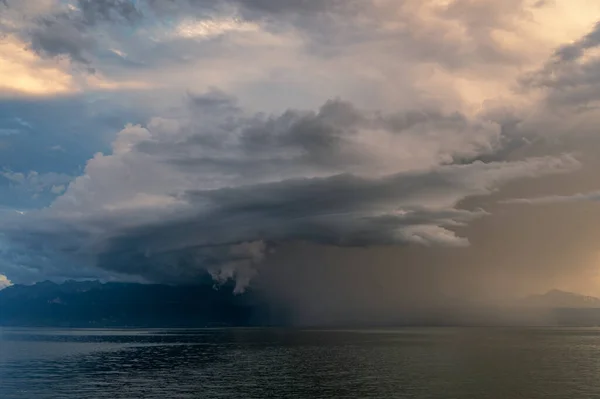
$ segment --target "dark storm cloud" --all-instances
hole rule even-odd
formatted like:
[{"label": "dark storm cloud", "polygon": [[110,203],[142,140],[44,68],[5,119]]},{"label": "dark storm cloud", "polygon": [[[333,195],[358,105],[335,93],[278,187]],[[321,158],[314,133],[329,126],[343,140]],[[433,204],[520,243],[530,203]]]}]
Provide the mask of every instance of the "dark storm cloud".
[{"label": "dark storm cloud", "polygon": [[[190,96],[185,115],[173,120],[157,118],[146,127],[129,126],[119,134],[113,145],[113,155],[98,155],[87,163],[86,174],[76,179],[50,209],[10,217],[2,229],[11,246],[25,253],[81,259],[110,272],[141,277],[151,281],[179,282],[194,279],[209,271],[219,282],[233,277],[242,291],[270,251],[284,243],[301,241],[343,247],[409,244],[462,247],[469,241],[452,230],[486,214],[483,210],[461,210],[456,205],[466,197],[489,194],[510,180],[571,171],[579,165],[571,156],[536,158],[515,162],[474,162],[461,165],[448,165],[456,154],[485,154],[494,150],[499,132],[497,126],[470,120],[462,115],[431,112],[386,115],[363,111],[346,102],[329,101],[316,112],[290,110],[278,116],[248,115],[229,97],[215,90],[203,96]],[[378,144],[383,139],[406,154],[399,163],[396,152]],[[183,165],[175,159],[190,160]],[[419,153],[411,162],[409,155]]]},{"label": "dark storm cloud", "polygon": [[31,45],[32,49],[41,54],[47,55],[52,57],[65,55],[76,61],[88,64],[89,62],[85,53],[92,50],[96,43],[92,35],[87,32],[87,28],[82,21],[73,21],[66,15],[61,15],[51,19],[43,19],[39,22],[39,26],[31,34]]},{"label": "dark storm cloud", "polygon": [[82,13],[83,19],[87,24],[92,25],[102,21],[112,21],[119,18],[132,22],[141,17],[141,11],[136,7],[135,2],[128,0],[78,0],[77,4]]},{"label": "dark storm cloud", "polygon": [[[253,179],[271,175],[275,168],[279,176],[303,176],[298,171],[304,169],[306,173],[340,173],[364,170],[370,173],[385,174],[409,167],[421,168],[442,163],[449,164],[458,159],[464,161],[477,156],[492,154],[504,147],[504,141],[511,140],[509,135],[503,136],[501,124],[490,120],[471,120],[459,113],[444,113],[433,109],[385,114],[357,109],[352,103],[336,100],[328,101],[317,112],[289,110],[278,116],[245,116],[233,99],[217,92],[190,98],[192,119],[180,131],[175,141],[172,136],[156,137],[136,143],[139,152],[159,156],[168,162],[190,171],[198,169],[245,179]],[[404,160],[387,151],[377,141],[381,138],[399,146],[398,151],[405,153]],[[207,119],[224,111],[227,116],[207,128]],[[422,147],[413,154],[410,149],[418,142]],[[222,156],[224,150],[235,156]],[[408,158],[414,161],[408,167]],[[206,151],[207,147],[216,151]]]},{"label": "dark storm cloud", "polygon": [[78,10],[60,11],[53,15],[42,17],[37,21],[36,26],[30,31],[30,39],[32,49],[42,54],[53,57],[58,56],[67,56],[76,61],[89,64],[87,53],[94,50],[97,43],[96,35],[90,30],[95,26],[102,23],[134,22],[141,17],[141,13],[130,0],[77,0]]},{"label": "dark storm cloud", "polygon": [[588,53],[600,46],[600,22],[591,31],[575,42],[559,47],[543,68],[523,76],[520,81],[523,88],[528,89],[547,89],[547,102],[550,106],[573,107],[584,111],[596,106],[595,102],[600,99],[600,59],[597,55]]},{"label": "dark storm cloud", "polygon": [[[496,185],[519,176],[559,172],[570,162],[539,159],[510,165],[477,163],[465,166],[451,166],[432,172],[402,174],[381,179],[369,179],[346,175],[322,179],[295,180],[245,187],[185,193],[187,208],[180,215],[156,222],[139,224],[134,228],[118,228],[101,216],[77,226],[54,224],[45,226],[43,219],[36,221],[41,224],[29,230],[7,232],[13,241],[25,245],[20,253],[56,251],[63,257],[83,258],[91,256],[97,259],[96,267],[125,275],[141,276],[151,281],[182,282],[202,276],[206,271],[238,280],[240,291],[246,285],[265,256],[266,248],[288,242],[301,241],[338,246],[359,246],[413,244],[463,246],[468,244],[467,240],[457,236],[447,227],[460,226],[486,214],[482,210],[469,211],[456,209],[451,206],[464,196],[489,193]],[[94,248],[88,246],[99,239],[87,231],[90,224],[111,234],[102,238],[103,244]],[[427,205],[427,198],[442,202],[437,206]]]},{"label": "dark storm cloud", "polygon": [[186,1],[172,0],[159,1],[147,0],[136,2],[129,0],[78,0],[75,8],[57,11],[54,15],[49,15],[39,18],[28,34],[32,49],[47,56],[67,56],[75,61],[87,64],[91,63],[90,54],[97,50],[99,40],[103,40],[96,27],[110,35],[122,25],[133,29],[153,20],[165,22],[174,18],[188,17],[196,13],[200,16],[212,17],[221,12],[225,11],[238,13],[244,19],[256,20],[292,14],[310,14],[315,15],[322,12],[333,12],[346,8],[351,4],[347,1],[283,1],[261,0],[226,0],[218,1],[190,0]]},{"label": "dark storm cloud", "polygon": [[581,58],[586,50],[600,45],[600,23],[597,23],[592,31],[579,40],[572,44],[562,46],[556,51],[555,56],[559,62],[571,62]]},{"label": "dark storm cloud", "polygon": [[[434,62],[450,69],[476,69],[484,65],[515,65],[522,61],[524,55],[507,50],[495,36],[495,31],[516,29],[519,21],[526,19],[528,12],[522,0],[513,0],[502,2],[478,2],[456,0],[442,7],[430,1],[384,2],[345,0],[310,1],[236,0],[209,1],[205,0],[144,0],[134,3],[127,0],[79,0],[76,9],[63,10],[40,18],[27,32],[22,32],[35,50],[49,56],[67,56],[76,61],[90,64],[98,57],[108,63],[106,52],[108,44],[107,37],[112,37],[111,42],[129,43],[132,39],[131,33],[139,28],[147,32],[160,26],[165,30],[184,19],[197,18],[206,22],[223,17],[233,17],[240,21],[258,23],[262,29],[276,35],[287,33],[299,34],[305,45],[305,51],[315,56],[330,58],[340,54],[357,52],[357,46],[368,46],[367,51],[372,51],[383,57],[391,57],[400,52],[402,56],[398,62],[412,60]],[[146,43],[154,55],[161,54],[164,58],[184,62],[184,57],[172,48],[181,48],[189,57],[203,57],[185,44],[191,40],[171,39],[162,48],[159,43]],[[132,43],[132,52],[140,49]],[[393,29],[383,27],[387,25],[395,25]]]}]

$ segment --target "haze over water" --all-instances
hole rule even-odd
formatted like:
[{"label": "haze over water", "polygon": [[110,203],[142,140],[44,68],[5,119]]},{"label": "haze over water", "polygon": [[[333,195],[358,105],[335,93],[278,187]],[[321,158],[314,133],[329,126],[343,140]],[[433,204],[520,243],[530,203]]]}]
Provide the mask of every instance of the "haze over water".
[{"label": "haze over water", "polygon": [[57,398],[429,398],[479,399],[484,398],[594,398],[600,396],[600,329],[557,329],[407,328],[391,330],[289,330],[263,329],[163,330],[94,330],[2,329],[0,336],[0,396],[4,399]]}]

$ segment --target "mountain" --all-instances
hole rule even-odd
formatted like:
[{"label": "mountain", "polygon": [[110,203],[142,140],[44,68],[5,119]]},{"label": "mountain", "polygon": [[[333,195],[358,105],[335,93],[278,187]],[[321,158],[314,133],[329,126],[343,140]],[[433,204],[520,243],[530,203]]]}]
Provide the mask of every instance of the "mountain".
[{"label": "mountain", "polygon": [[[67,281],[61,284],[47,281],[31,285],[14,285],[0,291],[0,326],[85,327],[126,327],[149,328],[238,326],[283,326],[292,324],[289,310],[268,301],[257,292],[249,291],[239,295],[233,294],[233,285],[226,285],[215,290],[212,281],[208,280],[197,285],[179,286],[126,283],[102,283],[98,281]],[[405,326],[409,325],[430,326],[503,325],[589,326],[600,326],[600,299],[568,292],[553,290],[544,294],[531,296],[508,307],[470,306],[462,302],[453,303],[446,308],[432,309],[415,307],[401,311],[395,316],[381,318],[369,317],[367,321],[359,319],[349,322],[347,326]],[[330,324],[322,321],[317,326]]]},{"label": "mountain", "polygon": [[544,294],[531,296],[525,299],[523,303],[526,306],[545,308],[552,308],[556,309],[567,308],[575,308],[579,309],[600,308],[600,299],[595,297],[589,296],[558,290],[551,290]]},{"label": "mountain", "polygon": [[210,282],[204,284],[185,286],[153,285],[129,283],[103,283],[96,281],[68,281],[62,284],[46,281],[31,285],[14,285],[0,291],[0,326],[52,326],[75,327],[184,327],[268,325],[280,323],[284,317],[258,295],[252,292],[237,295],[233,295],[233,287],[227,285],[216,290]]}]

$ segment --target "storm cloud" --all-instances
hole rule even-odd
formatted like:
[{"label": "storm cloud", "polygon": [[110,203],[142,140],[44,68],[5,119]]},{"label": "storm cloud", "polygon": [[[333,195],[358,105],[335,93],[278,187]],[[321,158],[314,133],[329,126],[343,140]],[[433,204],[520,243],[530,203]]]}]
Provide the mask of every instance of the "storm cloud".
[{"label": "storm cloud", "polygon": [[583,111],[587,109],[597,107],[598,95],[598,90],[600,83],[600,59],[596,50],[600,45],[600,23],[596,23],[593,29],[575,42],[560,46],[543,68],[527,74],[521,78],[521,85],[527,89],[544,89],[547,103],[554,109],[558,107],[567,108],[573,108]]},{"label": "storm cloud", "polygon": [[[116,136],[111,155],[98,154],[86,165],[85,174],[75,179],[49,208],[15,217],[16,230],[3,229],[15,246],[43,240],[45,250],[76,254],[92,262],[91,266],[124,274],[138,275],[151,281],[187,281],[210,271],[217,279],[237,278],[241,291],[268,253],[282,243],[300,241],[336,246],[419,245],[466,246],[469,240],[454,233],[452,227],[460,226],[486,214],[483,210],[467,211],[456,207],[466,197],[489,194],[510,180],[574,171],[580,163],[570,155],[532,158],[511,162],[463,161],[492,153],[503,147],[504,138],[499,124],[484,120],[471,120],[463,115],[430,111],[384,114],[359,109],[347,102],[329,101],[316,112],[291,110],[277,116],[246,113],[231,97],[215,90],[204,95],[188,96],[177,118],[155,118],[146,126],[128,126]],[[66,242],[72,243],[67,251],[59,246]]]}]

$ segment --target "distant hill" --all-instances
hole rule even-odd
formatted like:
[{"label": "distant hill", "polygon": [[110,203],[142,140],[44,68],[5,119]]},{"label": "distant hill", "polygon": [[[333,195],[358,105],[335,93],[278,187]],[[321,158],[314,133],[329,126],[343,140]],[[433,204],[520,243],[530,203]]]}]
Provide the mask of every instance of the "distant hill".
[{"label": "distant hill", "polygon": [[[154,285],[127,283],[103,283],[96,281],[68,281],[61,284],[47,281],[31,285],[14,285],[0,291],[0,326],[79,327],[121,327],[144,328],[207,327],[288,326],[292,324],[290,310],[267,301],[256,292],[250,291],[240,295],[233,295],[233,286],[228,285],[215,289],[211,280],[207,279],[203,284],[184,286]],[[496,325],[600,326],[600,299],[553,289],[545,294],[531,296],[509,306],[485,307],[454,303],[445,308],[410,308],[399,310],[397,315],[380,318],[372,317],[350,321],[343,325],[348,327],[399,326],[485,326]],[[322,321],[314,327],[325,326],[340,326]]]},{"label": "distant hill", "polygon": [[581,309],[600,308],[600,299],[595,297],[589,296],[558,290],[551,290],[544,294],[530,296],[523,301],[523,304],[527,306],[558,309],[563,308],[574,308]]},{"label": "distant hill", "polygon": [[209,281],[205,284],[185,286],[152,285],[125,283],[103,283],[96,281],[68,281],[61,284],[46,281],[31,285],[14,285],[0,291],[0,326],[55,326],[78,327],[186,327],[267,325],[281,322],[283,318],[255,293],[250,292],[240,295],[233,295],[231,286],[225,286],[216,290]]}]

